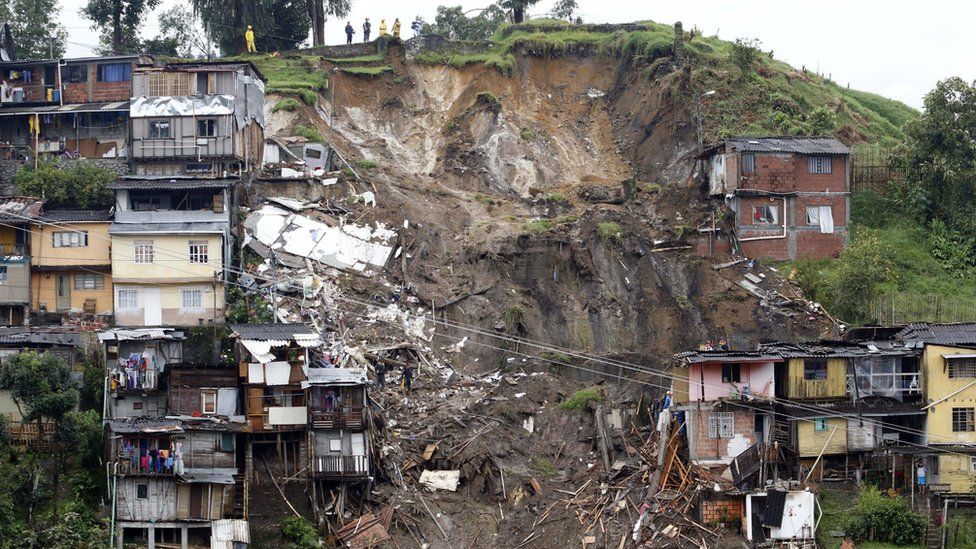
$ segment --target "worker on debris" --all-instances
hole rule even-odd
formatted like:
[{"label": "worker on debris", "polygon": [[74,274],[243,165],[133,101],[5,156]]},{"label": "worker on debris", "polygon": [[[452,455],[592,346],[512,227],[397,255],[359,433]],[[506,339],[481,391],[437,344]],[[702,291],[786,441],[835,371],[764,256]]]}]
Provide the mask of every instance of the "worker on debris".
[{"label": "worker on debris", "polygon": [[347,21],[347,25],[345,27],[345,31],[347,39],[347,44],[352,44],[353,37],[354,33],[354,28],[351,24],[351,22]]},{"label": "worker on debris", "polygon": [[401,24],[398,18],[396,18],[392,26],[392,36],[395,38],[400,38]]},{"label": "worker on debris", "polygon": [[363,28],[364,42],[369,42],[371,29],[371,24],[368,17],[364,21]]},{"label": "worker on debris", "polygon": [[248,25],[247,29],[245,33],[246,46],[249,53],[253,53],[257,52],[255,40],[255,36],[251,25]]},{"label": "worker on debris", "polygon": [[404,364],[402,371],[403,378],[403,386],[407,392],[411,391],[412,380],[413,376],[413,365],[409,361]]},{"label": "worker on debris", "polygon": [[385,387],[385,376],[387,371],[387,367],[384,362],[379,362],[376,366],[375,370],[376,372],[376,376],[377,386],[381,389]]},{"label": "worker on debris", "polygon": [[381,19],[380,25],[379,28],[379,36],[388,36],[388,32],[387,25],[385,21],[385,19]]}]

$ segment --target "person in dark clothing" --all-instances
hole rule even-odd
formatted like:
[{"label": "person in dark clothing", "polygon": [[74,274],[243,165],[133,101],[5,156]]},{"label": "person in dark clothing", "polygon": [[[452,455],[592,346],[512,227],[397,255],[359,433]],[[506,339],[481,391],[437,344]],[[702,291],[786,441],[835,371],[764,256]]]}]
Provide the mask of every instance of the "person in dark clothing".
[{"label": "person in dark clothing", "polygon": [[347,21],[347,25],[345,27],[345,31],[347,38],[347,44],[352,44],[353,36],[355,31],[351,23]]},{"label": "person in dark clothing", "polygon": [[413,376],[413,365],[408,362],[403,368],[403,381],[404,387],[408,393],[411,391],[412,380]]},{"label": "person in dark clothing", "polygon": [[385,377],[387,370],[387,366],[381,362],[376,365],[375,372],[376,370],[376,376],[377,384],[379,388],[385,388]]},{"label": "person in dark clothing", "polygon": [[369,42],[371,29],[371,23],[367,17],[363,25],[363,30],[364,42]]}]

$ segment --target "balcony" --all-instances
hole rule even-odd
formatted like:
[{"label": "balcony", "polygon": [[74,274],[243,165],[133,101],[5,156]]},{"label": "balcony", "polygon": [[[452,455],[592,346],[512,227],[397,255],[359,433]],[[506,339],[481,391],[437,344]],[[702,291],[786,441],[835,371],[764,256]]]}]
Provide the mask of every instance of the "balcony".
[{"label": "balcony", "polygon": [[134,224],[173,223],[200,222],[220,222],[229,223],[229,213],[218,213],[211,210],[158,210],[150,211],[127,210],[115,212],[115,223]]},{"label": "balcony", "polygon": [[30,250],[30,246],[27,244],[0,244],[0,256],[5,261],[25,261],[29,260]]},{"label": "balcony", "polygon": [[363,455],[347,456],[335,455],[337,456],[314,456],[313,461],[313,469],[315,476],[319,477],[334,478],[350,478],[365,477],[369,475],[369,464],[367,456]]},{"label": "balcony", "polygon": [[182,467],[182,463],[177,464],[176,460],[181,460],[181,458],[174,459],[171,464],[167,466],[167,460],[158,458],[154,461],[145,456],[134,456],[130,453],[122,451],[116,459],[114,474],[120,475],[143,476],[174,477],[176,471]]},{"label": "balcony", "polygon": [[321,429],[363,430],[365,425],[365,415],[364,406],[360,405],[350,405],[334,411],[316,410],[311,410],[312,422],[313,429]]}]

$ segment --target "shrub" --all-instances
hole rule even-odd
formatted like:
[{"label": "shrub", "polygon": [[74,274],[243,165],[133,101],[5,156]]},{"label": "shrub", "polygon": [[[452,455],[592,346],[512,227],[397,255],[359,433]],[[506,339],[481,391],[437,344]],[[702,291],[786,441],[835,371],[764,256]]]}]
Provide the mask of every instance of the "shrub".
[{"label": "shrub", "polygon": [[525,310],[521,305],[510,305],[505,311],[504,314],[505,323],[508,329],[514,331],[521,331],[524,327],[523,320],[524,322]]},{"label": "shrub", "polygon": [[370,170],[378,167],[379,163],[375,160],[371,159],[362,159],[357,162],[357,166],[362,169],[366,170]]},{"label": "shrub", "polygon": [[597,387],[590,387],[576,392],[558,405],[559,408],[565,410],[576,410],[588,407],[590,403],[598,403],[603,401],[602,395]]},{"label": "shrub", "polygon": [[732,63],[740,70],[743,75],[750,73],[759,59],[761,42],[757,39],[748,39],[738,38],[730,44],[730,52],[729,56]]},{"label": "shrub", "polygon": [[295,110],[299,107],[299,103],[296,99],[292,98],[285,98],[280,100],[276,103],[272,109],[272,112],[284,111],[291,112]]},{"label": "shrub", "polygon": [[535,456],[533,459],[534,468],[546,477],[554,477],[558,472],[558,470],[550,460],[543,456]]},{"label": "shrub", "polygon": [[810,113],[807,120],[809,131],[811,135],[826,135],[833,131],[836,126],[836,115],[828,106],[821,106]]},{"label": "shrub", "polygon": [[520,134],[521,138],[526,141],[532,141],[535,137],[535,135],[531,129],[527,127],[522,127]]},{"label": "shrub", "polygon": [[855,240],[840,256],[838,274],[836,283],[834,308],[842,318],[851,322],[863,322],[869,313],[870,305],[877,296],[879,284],[891,281],[894,277],[894,270],[891,258],[896,254],[889,245],[881,243],[875,235]]},{"label": "shrub", "polygon": [[56,162],[43,162],[36,168],[28,165],[17,172],[13,179],[14,186],[18,194],[44,198],[48,208],[66,207],[84,209],[110,208],[114,203],[114,196],[111,190],[107,189],[107,184],[119,178],[115,172],[87,162],[74,163],[68,167],[63,167]]},{"label": "shrub", "polygon": [[313,525],[305,517],[289,516],[282,520],[282,534],[285,539],[289,541],[288,549],[316,549],[323,546]]},{"label": "shrub", "polygon": [[523,233],[532,234],[539,234],[547,232],[552,228],[552,222],[547,219],[535,219],[537,220],[532,220],[522,225]]},{"label": "shrub", "polygon": [[927,520],[923,515],[912,512],[902,500],[889,497],[872,486],[861,490],[858,497],[858,503],[844,525],[845,534],[857,541],[871,541],[888,542],[897,545],[913,545],[921,542],[927,525]]},{"label": "shrub", "polygon": [[545,360],[565,364],[573,364],[573,357],[565,353],[549,351],[546,351],[539,354],[539,357]]},{"label": "shrub", "polygon": [[619,224],[612,222],[600,222],[597,226],[597,231],[599,236],[604,242],[611,243],[617,243],[621,241],[622,237],[622,230]]},{"label": "shrub", "polygon": [[298,94],[302,101],[307,105],[313,105],[316,103],[318,96],[314,91],[305,89],[301,89],[303,90],[299,90]]},{"label": "shrub", "polygon": [[324,142],[325,138],[317,128],[303,125],[296,125],[294,128],[294,134],[305,138],[312,142]]}]

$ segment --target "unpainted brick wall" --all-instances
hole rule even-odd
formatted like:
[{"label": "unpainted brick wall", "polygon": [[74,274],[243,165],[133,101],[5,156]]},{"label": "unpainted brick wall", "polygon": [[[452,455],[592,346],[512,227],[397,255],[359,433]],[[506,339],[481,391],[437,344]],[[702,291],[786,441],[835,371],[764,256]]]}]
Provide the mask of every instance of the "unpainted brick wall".
[{"label": "unpainted brick wall", "polygon": [[700,506],[700,519],[703,525],[708,526],[713,526],[721,523],[730,524],[741,527],[742,521],[745,511],[744,498],[730,499],[702,500]]}]

